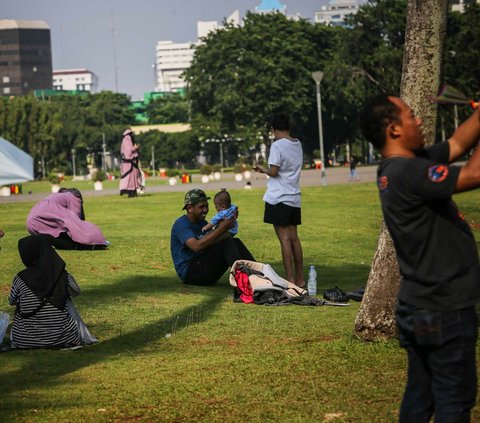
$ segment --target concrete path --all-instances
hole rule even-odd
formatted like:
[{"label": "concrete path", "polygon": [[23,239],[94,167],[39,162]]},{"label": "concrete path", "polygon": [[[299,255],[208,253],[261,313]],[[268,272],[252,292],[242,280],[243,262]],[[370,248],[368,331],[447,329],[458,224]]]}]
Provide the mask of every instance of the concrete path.
[{"label": "concrete path", "polygon": [[[223,188],[230,190],[241,189],[245,186],[246,180],[239,182],[235,181],[232,173],[225,173],[221,181],[211,181],[205,184],[198,181],[199,176],[195,175],[196,180],[190,184],[178,184],[174,186],[166,185],[162,185],[148,186],[148,179],[145,193],[170,192],[185,192],[194,188],[199,188],[210,191],[217,191]],[[348,167],[326,168],[327,185],[349,184],[350,171]],[[20,202],[36,202],[48,195],[48,193],[37,193],[35,194],[26,194],[14,196],[0,197],[0,204]],[[301,186],[322,186],[320,170],[302,170],[301,181]],[[375,181],[376,175],[376,166],[366,166],[364,167],[357,167],[357,171],[360,181],[354,183],[371,182]],[[118,189],[107,189],[102,191],[86,190],[82,191],[83,196],[86,198],[109,195],[119,195]],[[266,188],[266,176],[252,171],[252,176],[250,180],[253,188]]]}]

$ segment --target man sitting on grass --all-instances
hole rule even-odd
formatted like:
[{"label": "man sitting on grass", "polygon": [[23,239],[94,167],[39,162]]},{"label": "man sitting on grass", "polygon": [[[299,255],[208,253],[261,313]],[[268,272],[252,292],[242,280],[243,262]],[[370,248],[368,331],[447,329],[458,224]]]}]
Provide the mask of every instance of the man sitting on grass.
[{"label": "man sitting on grass", "polygon": [[475,350],[478,328],[475,306],[480,300],[480,278],[478,254],[476,242],[468,224],[452,200],[452,194],[471,190],[480,186],[480,151],[478,147],[464,166],[449,166],[476,145],[480,137],[480,109],[456,130],[450,139],[426,148],[420,120],[401,99],[382,95],[372,100],[365,108],[360,119],[364,137],[381,151],[382,159],[378,168],[378,185],[385,222],[394,242],[402,279],[398,296],[396,318],[400,343],[408,352],[408,379],[400,411],[399,422],[428,422],[435,412],[435,422],[470,422],[470,409],[475,405],[477,383]]},{"label": "man sitting on grass", "polygon": [[211,198],[206,196],[205,192],[199,189],[194,189],[187,192],[185,196],[183,209],[186,213],[177,219],[172,226],[171,235],[171,253],[176,272],[184,284],[199,285],[211,285],[218,281],[223,274],[238,259],[255,260],[244,244],[238,238],[224,237],[225,233],[234,226],[238,213],[227,219],[220,221],[215,230],[205,234],[202,230],[208,223],[205,218],[209,211],[208,200]]}]

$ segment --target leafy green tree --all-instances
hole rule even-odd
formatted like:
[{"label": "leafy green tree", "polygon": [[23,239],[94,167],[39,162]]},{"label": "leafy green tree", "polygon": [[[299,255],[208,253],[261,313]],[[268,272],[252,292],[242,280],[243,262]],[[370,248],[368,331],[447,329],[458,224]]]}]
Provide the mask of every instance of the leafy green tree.
[{"label": "leafy green tree", "polygon": [[356,147],[352,144],[361,142],[357,133],[358,122],[356,118],[365,98],[380,92],[398,93],[401,77],[403,47],[405,38],[406,0],[379,0],[369,2],[361,7],[358,13],[347,18],[348,28],[338,28],[337,36],[340,40],[332,60],[325,64],[322,86],[322,99],[324,103],[324,128],[327,151],[333,145],[350,144],[350,151],[362,150],[361,156],[365,158],[368,152],[366,143]]},{"label": "leafy green tree", "polygon": [[146,110],[150,124],[162,124],[182,122],[187,122],[189,119],[189,107],[187,99],[182,94],[176,93],[172,93],[156,99],[152,101],[147,105]]},{"label": "leafy green tree", "polygon": [[293,21],[280,14],[247,14],[242,27],[237,27],[227,24],[225,28],[209,34],[202,45],[197,48],[191,68],[184,74],[189,85],[188,94],[191,103],[194,129],[200,137],[204,128],[196,126],[198,115],[210,127],[218,127],[217,137],[227,134],[231,139],[249,135],[240,146],[241,153],[246,154],[251,145],[259,142],[256,134],[260,133],[263,140],[268,141],[268,128],[265,123],[269,116],[278,111],[287,111],[295,122],[296,134],[312,141],[318,139],[312,134],[316,125],[316,106],[314,82],[311,77],[311,72],[317,70],[331,58],[335,43],[335,29],[320,25],[315,25],[304,20]]},{"label": "leafy green tree", "polygon": [[137,143],[141,145],[140,156],[141,161],[146,164],[150,162],[150,153],[153,146],[155,156],[156,168],[161,166],[174,167],[178,165],[190,168],[194,167],[195,163],[195,159],[200,149],[200,145],[196,136],[190,131],[179,133],[164,133],[154,130],[139,134],[136,138]]},{"label": "leafy green tree", "polygon": [[[476,99],[480,98],[480,57],[478,54],[471,54],[480,50],[480,27],[478,24],[480,21],[480,4],[473,3],[466,5],[464,13],[452,12],[448,15],[446,44],[444,57],[445,67],[445,75],[444,80],[470,97]],[[440,123],[440,127],[446,135],[453,133],[454,127],[454,108],[450,105],[445,105],[439,107]],[[457,107],[459,123],[463,121],[470,115],[471,111],[468,106],[461,106]]]},{"label": "leafy green tree", "polygon": [[[413,0],[409,0],[407,10],[406,40],[404,60],[402,72],[401,96],[423,120],[427,143],[432,144],[434,139],[436,116],[436,106],[428,100],[428,96],[440,82],[441,66],[441,60],[444,47],[444,37],[448,4],[447,0],[424,0],[420,2]],[[393,242],[386,226],[383,221],[376,252],[372,264],[363,301],[356,319],[354,332],[356,336],[364,340],[375,340],[393,338],[396,333],[394,310],[401,279]]]}]

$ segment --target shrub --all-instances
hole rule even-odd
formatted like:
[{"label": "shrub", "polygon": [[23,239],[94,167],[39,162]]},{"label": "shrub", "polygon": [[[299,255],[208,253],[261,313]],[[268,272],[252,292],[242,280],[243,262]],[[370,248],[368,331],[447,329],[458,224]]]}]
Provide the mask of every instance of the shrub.
[{"label": "shrub", "polygon": [[51,184],[57,185],[60,184],[61,180],[61,179],[58,174],[54,173],[56,174],[51,174],[48,176],[48,180],[49,180]]},{"label": "shrub", "polygon": [[167,169],[167,173],[166,171],[168,177],[175,177],[180,175],[180,171],[178,169],[174,169],[170,168],[172,169]]},{"label": "shrub", "polygon": [[93,178],[94,182],[102,182],[106,180],[107,179],[107,175],[106,174],[103,170],[99,169],[92,175],[92,180]]},{"label": "shrub", "polygon": [[212,172],[212,166],[211,166],[207,164],[201,166],[200,170],[200,174],[205,175],[210,175]]},{"label": "shrub", "polygon": [[237,162],[234,166],[233,171],[234,169],[234,173],[242,173],[248,170],[251,170],[251,166],[249,164]]}]

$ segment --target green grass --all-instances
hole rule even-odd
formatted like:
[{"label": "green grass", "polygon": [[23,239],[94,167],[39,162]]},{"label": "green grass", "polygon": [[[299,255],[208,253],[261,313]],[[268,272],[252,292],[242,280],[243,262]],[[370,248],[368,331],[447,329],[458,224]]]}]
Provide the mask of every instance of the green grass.
[{"label": "green grass", "polygon": [[[161,193],[132,199],[117,196],[88,198],[85,205],[87,218],[100,226],[112,244],[108,251],[60,252],[82,289],[82,295],[76,299],[77,307],[92,333],[100,339],[100,343],[77,351],[17,351],[0,355],[0,422],[122,422],[127,421],[166,422],[278,422],[395,422],[405,380],[406,358],[396,341],[365,343],[353,338],[352,331],[359,304],[353,302],[350,307],[275,307],[233,304],[226,275],[216,286],[206,288],[183,286],[177,278],[170,260],[169,239],[171,224],[181,213],[183,193]],[[336,286],[351,290],[365,285],[376,246],[381,218],[377,191],[373,183],[303,189],[303,224],[300,228],[306,266],[316,264],[320,290]],[[262,190],[232,191],[232,197],[240,209],[240,237],[258,260],[270,263],[282,274],[279,245],[270,226],[262,223],[263,209]],[[32,203],[0,205],[0,225],[6,232],[0,254],[0,309],[13,313],[7,298],[12,278],[22,267],[16,248],[17,239],[25,235],[25,220]],[[471,223],[480,222],[479,202],[480,193],[468,193],[457,198],[460,207]],[[477,405],[471,421],[480,421],[480,409]]]},{"label": "green grass", "polygon": [[[47,180],[42,181],[34,182],[26,182],[22,184],[22,190],[23,194],[34,193],[47,193],[51,191],[52,184]],[[61,187],[70,188],[74,187],[80,189],[81,191],[86,190],[94,190],[94,182],[90,180],[91,181],[73,181],[70,179],[63,181],[60,185]],[[103,181],[103,189],[118,189],[119,185],[119,179],[111,181],[109,180]],[[166,179],[158,178],[147,178],[147,183],[149,186],[154,185],[165,185],[168,183]]]}]

